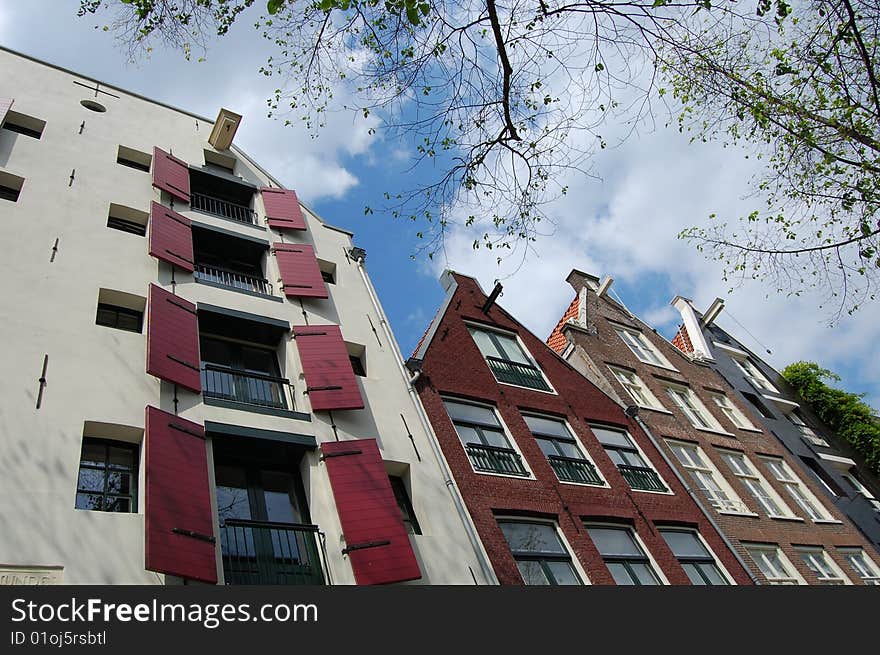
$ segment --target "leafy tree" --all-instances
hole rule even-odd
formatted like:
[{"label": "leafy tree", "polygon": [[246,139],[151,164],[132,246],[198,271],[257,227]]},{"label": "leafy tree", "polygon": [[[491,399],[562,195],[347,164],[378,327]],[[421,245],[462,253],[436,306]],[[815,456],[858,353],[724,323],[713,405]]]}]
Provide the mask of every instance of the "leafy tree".
[{"label": "leafy tree", "polygon": [[789,365],[782,372],[783,376],[812,408],[823,422],[845,440],[864,458],[875,476],[880,476],[880,423],[873,409],[862,400],[863,396],[848,392],[829,386],[826,381],[839,381],[840,377],[828,370],[820,367],[815,363],[801,361]]}]

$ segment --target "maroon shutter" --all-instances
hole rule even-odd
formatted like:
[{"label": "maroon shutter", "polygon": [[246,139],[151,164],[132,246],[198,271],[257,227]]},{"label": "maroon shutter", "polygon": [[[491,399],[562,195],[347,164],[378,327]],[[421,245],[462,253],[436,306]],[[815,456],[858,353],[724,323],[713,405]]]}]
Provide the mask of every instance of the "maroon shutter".
[{"label": "maroon shutter", "polygon": [[197,392],[201,392],[198,323],[195,305],[153,284],[150,284],[148,302],[147,331],[147,373]]},{"label": "maroon shutter", "polygon": [[272,245],[278,264],[284,292],[287,297],[304,297],[329,298],[326,285],[324,281],[312,245],[306,245],[281,243],[277,242]]},{"label": "maroon shutter", "polygon": [[304,217],[295,191],[275,188],[264,187],[260,190],[269,227],[277,229],[305,230],[306,226]]},{"label": "maroon shutter", "polygon": [[353,441],[325,442],[321,446],[346,544],[343,552],[348,554],[357,584],[362,585],[391,583],[422,578],[420,570],[375,439],[362,439]]},{"label": "maroon shutter", "polygon": [[192,237],[191,220],[156,202],[152,202],[150,214],[149,255],[190,272],[194,272],[193,241]]},{"label": "maroon shutter", "polygon": [[185,202],[190,203],[190,185],[188,165],[181,160],[154,146],[152,162],[152,183],[154,187],[166,191],[174,197]]},{"label": "maroon shutter", "polygon": [[293,330],[307,386],[310,403],[313,411],[339,409],[363,409],[364,403],[352,367],[348,352],[339,327],[335,325],[317,325],[315,326],[295,326]]},{"label": "maroon shutter", "polygon": [[145,515],[145,569],[210,583],[217,583],[214,537],[204,427],[147,405],[145,424],[145,488],[146,492]]},{"label": "maroon shutter", "polygon": [[4,123],[7,113],[13,104],[14,99],[10,98],[0,98],[0,127]]}]

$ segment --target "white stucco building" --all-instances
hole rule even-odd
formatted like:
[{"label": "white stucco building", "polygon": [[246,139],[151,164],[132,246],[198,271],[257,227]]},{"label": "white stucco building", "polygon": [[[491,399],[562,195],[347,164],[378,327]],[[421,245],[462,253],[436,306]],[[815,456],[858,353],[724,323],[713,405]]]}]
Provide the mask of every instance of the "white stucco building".
[{"label": "white stucco building", "polygon": [[4,265],[0,337],[0,578],[3,582],[140,584],[213,583],[376,583],[483,584],[495,582],[411,386],[390,328],[366,273],[364,252],[353,247],[352,234],[324,222],[230,141],[241,117],[224,110],[215,122],[6,50],[0,50],[0,233]]}]

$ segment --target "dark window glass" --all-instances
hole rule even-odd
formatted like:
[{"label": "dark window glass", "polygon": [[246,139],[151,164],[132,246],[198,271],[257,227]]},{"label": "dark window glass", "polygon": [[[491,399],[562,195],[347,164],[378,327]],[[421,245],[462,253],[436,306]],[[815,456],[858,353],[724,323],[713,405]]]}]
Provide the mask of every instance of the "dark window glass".
[{"label": "dark window glass", "polygon": [[89,438],[83,438],[75,504],[76,509],[128,513],[137,511],[136,497],[137,491],[138,446],[126,443]]},{"label": "dark window glass", "polygon": [[150,172],[150,165],[140,162],[129,159],[121,155],[119,155],[117,159],[117,163],[131,168],[145,172]]},{"label": "dark window glass", "polygon": [[357,375],[362,377],[366,377],[365,367],[361,358],[354,355],[349,355],[349,359],[351,363],[353,371]]},{"label": "dark window glass", "polygon": [[111,216],[108,218],[107,227],[142,236],[146,236],[146,225]]},{"label": "dark window glass", "polygon": [[37,139],[40,139],[42,132],[34,129],[12,123],[7,119],[2,128],[7,130]]},{"label": "dark window glass", "polygon": [[587,531],[603,558],[616,583],[620,585],[659,585],[660,581],[653,569],[649,559],[636,540],[630,528],[623,527],[587,526]]},{"label": "dark window glass", "polygon": [[107,304],[99,303],[97,311],[96,324],[108,327],[140,333],[142,330],[143,313],[139,311]]},{"label": "dark window glass", "polygon": [[661,529],[660,532],[690,579],[691,583],[695,585],[728,585],[729,583],[723,575],[711,554],[702,543],[696,533],[691,530],[667,529]]},{"label": "dark window glass", "polygon": [[16,203],[19,197],[20,190],[5,186],[0,185],[0,199],[8,200]]},{"label": "dark window glass", "polygon": [[335,281],[332,273],[325,271],[321,270],[321,276],[324,281],[329,284],[335,284]]},{"label": "dark window glass", "polygon": [[399,508],[408,533],[420,535],[422,533],[408,494],[405,484],[402,478],[397,476],[388,476]]},{"label": "dark window glass", "polygon": [[548,523],[505,521],[498,522],[526,585],[578,585],[582,583],[572,564],[571,559],[554,526]]}]

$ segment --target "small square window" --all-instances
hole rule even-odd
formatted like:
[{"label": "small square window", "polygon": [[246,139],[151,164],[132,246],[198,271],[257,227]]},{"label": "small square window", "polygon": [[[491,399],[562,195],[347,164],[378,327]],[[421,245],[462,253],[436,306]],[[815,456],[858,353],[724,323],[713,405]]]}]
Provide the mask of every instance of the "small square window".
[{"label": "small square window", "polygon": [[146,236],[147,226],[149,216],[147,213],[128,207],[111,203],[108,215],[107,227],[140,236]]},{"label": "small square window", "polygon": [[356,376],[366,377],[365,369],[361,358],[354,355],[349,355],[349,359],[352,365],[352,368]]},{"label": "small square window", "polygon": [[137,512],[138,460],[139,447],[135,444],[105,439],[83,437],[75,502],[75,509],[110,512],[131,513]]},{"label": "small square window", "polygon": [[485,359],[488,366],[498,381],[504,383],[549,392],[553,392],[541,370],[515,334],[509,334],[493,330],[468,325],[468,330]]},{"label": "small square window", "polygon": [[0,199],[7,200],[13,202],[17,202],[25,179],[5,172],[0,171]]},{"label": "small square window", "polygon": [[409,534],[421,535],[422,533],[411,502],[404,480],[398,476],[388,475],[394,495],[401,512],[403,522]]},{"label": "small square window", "polygon": [[117,163],[135,169],[145,172],[150,172],[152,155],[137,150],[120,145],[118,150]]},{"label": "small square window", "polygon": [[366,351],[365,347],[359,344],[350,343],[346,343],[350,361],[355,375],[362,377],[367,377],[365,363],[366,355]]},{"label": "small square window", "polygon": [[46,123],[46,121],[13,111],[8,111],[3,126],[4,129],[36,139],[40,139]]},{"label": "small square window", "polygon": [[318,263],[321,274],[321,276],[325,283],[330,284],[336,284],[336,263],[318,259]]},{"label": "small square window", "polygon": [[103,326],[132,332],[141,333],[142,329],[144,311],[146,302],[144,298],[122,292],[102,288],[99,292],[96,319],[96,324]]}]

